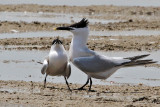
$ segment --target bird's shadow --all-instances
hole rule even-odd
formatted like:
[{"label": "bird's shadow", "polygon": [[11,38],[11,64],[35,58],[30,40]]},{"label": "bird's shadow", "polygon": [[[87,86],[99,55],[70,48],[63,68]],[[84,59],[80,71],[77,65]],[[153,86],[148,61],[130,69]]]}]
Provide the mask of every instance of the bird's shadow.
[{"label": "bird's shadow", "polygon": [[74,89],[72,90],[79,91],[83,91],[94,92],[98,92],[95,90],[88,90],[84,88],[82,89]]},{"label": "bird's shadow", "polygon": [[[118,92],[110,91],[102,91],[99,93],[144,93],[142,92],[126,92],[124,91],[125,92],[116,91]],[[81,91],[92,92],[99,92],[96,90],[89,90],[84,88],[82,89],[71,89],[71,92],[77,91]],[[56,90],[54,89],[61,90],[66,90],[70,91],[68,89],[64,88],[59,88],[52,86],[48,86],[43,89],[47,88],[51,90]]]},{"label": "bird's shadow", "polygon": [[[43,89],[47,88],[51,90],[56,90],[54,89],[61,90],[67,90],[69,89],[62,88],[58,88],[53,86],[51,87],[52,86],[48,86]],[[98,92],[95,90],[88,90],[84,88],[85,89],[70,89],[73,91],[83,91],[94,92]]]},{"label": "bird's shadow", "polygon": [[107,91],[103,91],[100,93],[144,93],[142,92],[124,92],[116,91],[118,92]]},{"label": "bird's shadow", "polygon": [[69,90],[64,88],[59,88],[52,86],[48,86],[43,89],[47,88],[51,90],[56,90],[54,89],[61,90]]}]

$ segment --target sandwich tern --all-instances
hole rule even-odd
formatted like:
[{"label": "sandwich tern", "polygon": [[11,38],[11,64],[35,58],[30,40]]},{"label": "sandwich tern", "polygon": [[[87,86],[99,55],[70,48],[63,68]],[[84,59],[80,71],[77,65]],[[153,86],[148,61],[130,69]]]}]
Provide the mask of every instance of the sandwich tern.
[{"label": "sandwich tern", "polygon": [[65,80],[69,90],[71,91],[71,90],[67,81],[68,77],[69,78],[71,74],[71,66],[68,60],[68,57],[66,52],[63,46],[61,41],[58,38],[56,39],[52,42],[52,44],[49,54],[45,59],[43,63],[43,66],[41,70],[42,75],[43,74],[47,73],[46,74],[44,81],[44,88],[46,84],[46,79],[48,75],[53,76],[64,76],[64,78]]},{"label": "sandwich tern", "polygon": [[73,37],[71,43],[69,51],[69,58],[70,60],[75,66],[88,75],[88,78],[86,83],[80,88],[79,88],[80,90],[84,88],[89,82],[90,81],[89,91],[91,90],[92,82],[92,77],[98,79],[106,79],[109,77],[119,69],[123,67],[128,67],[142,65],[154,63],[156,63],[156,61],[152,61],[152,59],[142,60],[140,59],[146,57],[150,54],[136,56],[132,57],[125,58],[121,57],[110,57],[102,55],[100,55],[93,51],[89,49],[88,48],[86,45],[88,39],[89,31],[88,25],[89,23],[87,19],[83,18],[80,22],[73,24],[69,26],[63,27],[58,27],[53,29],[56,30],[65,30],[69,31],[73,33]]}]

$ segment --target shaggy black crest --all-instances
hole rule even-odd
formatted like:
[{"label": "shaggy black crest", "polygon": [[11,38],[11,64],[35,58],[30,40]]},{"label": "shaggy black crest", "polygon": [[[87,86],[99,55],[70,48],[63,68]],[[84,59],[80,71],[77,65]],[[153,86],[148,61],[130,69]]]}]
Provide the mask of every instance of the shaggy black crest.
[{"label": "shaggy black crest", "polygon": [[54,40],[53,39],[52,45],[55,44],[62,44],[62,41],[58,40],[60,39],[58,38]]},{"label": "shaggy black crest", "polygon": [[69,27],[79,28],[83,28],[88,26],[89,23],[87,19],[85,18],[83,18],[80,22],[70,25]]}]

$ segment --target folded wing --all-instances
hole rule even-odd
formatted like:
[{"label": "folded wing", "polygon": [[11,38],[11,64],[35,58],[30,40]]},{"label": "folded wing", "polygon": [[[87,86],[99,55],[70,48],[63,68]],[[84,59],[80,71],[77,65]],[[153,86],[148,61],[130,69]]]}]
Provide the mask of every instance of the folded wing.
[{"label": "folded wing", "polygon": [[115,58],[111,58],[101,55],[93,55],[95,56],[85,57],[80,57],[76,58],[73,60],[73,64],[83,71],[86,72],[90,72],[94,73],[99,72],[106,72],[104,71],[109,70],[115,67],[120,65],[125,62],[129,62],[131,60],[120,58],[122,57],[117,58],[119,57]]},{"label": "folded wing", "polygon": [[41,72],[42,74],[46,74],[45,73],[48,67],[48,60],[46,58],[43,63],[43,67],[42,67]]}]

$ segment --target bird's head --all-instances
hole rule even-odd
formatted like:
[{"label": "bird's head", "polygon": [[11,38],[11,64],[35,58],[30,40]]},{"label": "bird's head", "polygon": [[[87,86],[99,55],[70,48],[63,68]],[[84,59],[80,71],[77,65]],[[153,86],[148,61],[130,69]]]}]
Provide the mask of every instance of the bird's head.
[{"label": "bird's head", "polygon": [[83,33],[87,33],[88,35],[89,30],[88,29],[88,25],[89,23],[87,19],[83,18],[80,22],[73,24],[69,26],[63,27],[58,27],[53,29],[56,30],[64,30],[69,31],[73,33],[75,35],[81,34],[82,36]]},{"label": "bird's head", "polygon": [[59,36],[58,38],[53,40],[51,48],[51,50],[63,50],[64,46],[63,48],[62,42],[63,41],[59,40]]},{"label": "bird's head", "polygon": [[58,44],[62,44],[62,42],[63,41],[59,40],[59,38],[55,39],[54,39],[52,43],[52,45]]}]

